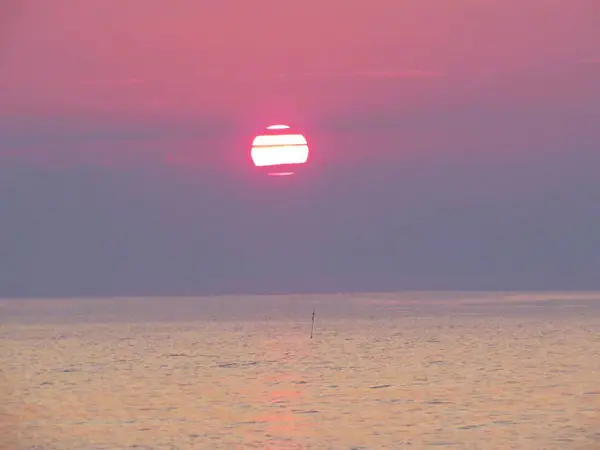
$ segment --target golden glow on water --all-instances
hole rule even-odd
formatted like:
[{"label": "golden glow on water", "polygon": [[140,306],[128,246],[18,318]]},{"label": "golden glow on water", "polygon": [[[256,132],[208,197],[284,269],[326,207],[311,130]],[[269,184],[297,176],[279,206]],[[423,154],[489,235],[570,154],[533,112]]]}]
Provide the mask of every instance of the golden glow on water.
[{"label": "golden glow on water", "polygon": [[[422,300],[392,294],[375,296],[288,297],[256,297],[236,299],[140,299],[0,301],[0,368],[0,448],[125,449],[133,446],[226,449],[230,448],[317,449],[362,447],[373,448],[426,448],[444,443],[460,448],[530,449],[595,449],[600,443],[600,409],[598,333],[600,326],[599,300],[566,300],[545,307],[546,300],[522,295],[523,299],[481,300],[482,294],[472,300],[452,299]],[[303,311],[287,318],[263,318],[279,305],[278,312]],[[314,339],[309,339],[312,305],[318,311]],[[172,323],[174,310],[184,321],[205,313],[205,320]],[[235,321],[219,315],[231,310],[234,300],[239,305]],[[229,302],[228,308],[218,307],[219,302]],[[50,323],[58,319],[72,323]]]}]

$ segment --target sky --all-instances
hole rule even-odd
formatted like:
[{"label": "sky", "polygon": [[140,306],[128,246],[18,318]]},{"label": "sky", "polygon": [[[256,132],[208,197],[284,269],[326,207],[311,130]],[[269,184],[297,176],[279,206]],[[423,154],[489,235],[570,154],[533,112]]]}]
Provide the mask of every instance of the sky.
[{"label": "sky", "polygon": [[[295,0],[284,1],[104,0],[35,2],[10,0],[0,3],[0,297],[158,295],[454,289],[463,290],[600,290],[600,128],[600,4],[595,0]],[[309,166],[292,177],[270,177],[254,172],[248,155],[253,137],[272,123],[290,123],[307,137],[311,151]]]}]

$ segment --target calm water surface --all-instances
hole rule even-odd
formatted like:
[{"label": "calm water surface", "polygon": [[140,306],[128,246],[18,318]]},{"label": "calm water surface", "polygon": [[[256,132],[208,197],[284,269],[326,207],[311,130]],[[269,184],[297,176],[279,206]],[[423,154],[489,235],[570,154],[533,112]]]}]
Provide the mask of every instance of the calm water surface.
[{"label": "calm water surface", "polygon": [[[465,449],[600,449],[600,293],[564,294],[415,293],[407,294],[215,298],[56,300],[0,300],[0,449],[409,449],[432,448]],[[312,308],[316,308],[315,337],[309,340]]]}]

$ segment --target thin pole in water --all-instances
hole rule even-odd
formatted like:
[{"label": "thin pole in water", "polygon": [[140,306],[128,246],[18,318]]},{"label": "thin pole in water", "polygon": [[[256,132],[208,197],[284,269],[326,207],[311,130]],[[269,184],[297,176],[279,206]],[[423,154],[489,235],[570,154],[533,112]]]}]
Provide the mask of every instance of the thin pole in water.
[{"label": "thin pole in water", "polygon": [[313,336],[314,327],[315,313],[315,308],[313,308],[312,318],[311,331],[310,337],[312,340]]}]

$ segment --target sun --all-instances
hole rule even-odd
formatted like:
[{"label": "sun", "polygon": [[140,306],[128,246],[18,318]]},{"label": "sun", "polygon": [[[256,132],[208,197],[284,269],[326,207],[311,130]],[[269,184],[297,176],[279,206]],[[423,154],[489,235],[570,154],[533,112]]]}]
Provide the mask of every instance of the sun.
[{"label": "sun", "polygon": [[306,163],[309,155],[309,149],[307,140],[302,134],[296,133],[292,130],[290,126],[282,124],[275,124],[267,127],[265,132],[255,137],[252,143],[251,157],[253,162],[256,167],[265,169],[269,174],[286,175],[290,175],[294,173],[295,169]]}]

